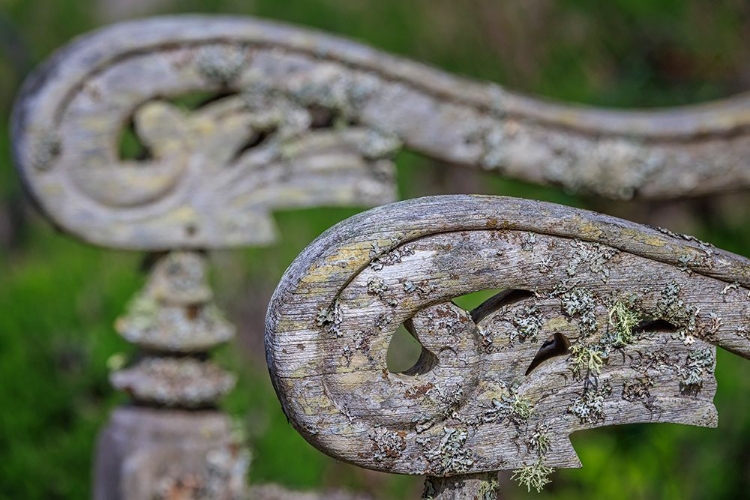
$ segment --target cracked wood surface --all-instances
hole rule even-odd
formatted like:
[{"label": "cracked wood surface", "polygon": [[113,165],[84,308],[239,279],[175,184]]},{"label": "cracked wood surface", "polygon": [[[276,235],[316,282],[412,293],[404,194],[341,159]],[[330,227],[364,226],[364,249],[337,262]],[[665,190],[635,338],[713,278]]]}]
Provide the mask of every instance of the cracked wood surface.
[{"label": "cracked wood surface", "polygon": [[[406,201],[374,209],[339,223],[311,244],[287,270],[268,308],[265,346],[271,377],[289,420],[310,443],[338,459],[375,470],[440,477],[512,469],[580,466],[568,436],[580,429],[636,422],[671,422],[710,427],[717,426],[714,392],[715,345],[750,358],[750,261],[689,237],[574,208],[520,199],[476,196],[445,196]],[[385,354],[394,331],[403,322],[424,348],[415,367],[403,373],[388,372]],[[473,291],[506,290],[473,311],[462,310],[450,300]]]},{"label": "cracked wood surface", "polygon": [[[183,16],[124,22],[84,36],[58,52],[27,81],[15,108],[13,122],[15,159],[27,186],[47,215],[63,228],[93,243],[138,249],[209,248],[269,243],[275,238],[269,211],[278,208],[318,205],[375,205],[394,200],[392,155],[402,147],[456,164],[492,170],[506,176],[616,198],[663,198],[705,194],[750,186],[750,170],[746,164],[750,146],[748,97],[744,95],[714,103],[657,111],[617,111],[549,103],[511,92],[495,84],[468,80],[334,36],[271,22],[237,17]],[[121,156],[118,145],[130,122],[147,157],[130,158]],[[183,109],[178,100],[201,92],[207,102],[196,109]]]}]

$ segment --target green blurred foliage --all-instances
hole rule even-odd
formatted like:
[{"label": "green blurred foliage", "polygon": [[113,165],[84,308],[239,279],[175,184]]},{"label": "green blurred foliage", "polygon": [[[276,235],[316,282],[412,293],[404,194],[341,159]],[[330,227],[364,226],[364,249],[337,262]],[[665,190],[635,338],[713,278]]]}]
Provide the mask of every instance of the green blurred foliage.
[{"label": "green blurred foliage", "polygon": [[[336,33],[458,73],[502,83],[513,89],[556,99],[619,107],[673,105],[720,97],[749,87],[750,5],[744,0],[556,0],[345,0],[176,0],[156,3],[150,13],[202,12],[267,17]],[[116,353],[132,354],[132,348],[114,334],[111,325],[143,280],[137,255],[88,247],[51,229],[46,222],[22,209],[20,183],[12,168],[6,119],[0,122],[0,214],[16,225],[0,247],[0,499],[76,499],[89,497],[91,456],[96,435],[112,407],[125,401],[108,386],[107,360]],[[373,492],[382,499],[415,498],[420,490],[419,479],[375,474],[340,464],[314,450],[288,425],[280,410],[263,365],[260,340],[265,303],[287,265],[316,236],[358,209],[319,209],[278,213],[281,241],[273,247],[215,254],[217,297],[243,332],[235,345],[217,351],[218,361],[241,374],[238,386],[224,406],[243,425],[256,456],[250,476],[253,482],[276,481],[295,488],[346,487]],[[556,472],[547,490],[538,496],[504,482],[506,498],[743,499],[750,489],[750,365],[723,351],[718,360],[720,429],[714,431],[673,425],[633,425],[586,432],[572,437],[584,468]],[[748,196],[674,204],[614,204],[441,165],[406,151],[398,157],[399,192],[403,198],[458,191],[514,195],[592,208],[643,221],[662,210],[678,211],[676,231],[687,227],[699,237],[741,254],[750,244]],[[25,72],[75,36],[102,25],[99,0],[0,0],[0,116],[9,115],[12,99]],[[125,155],[138,155],[136,144],[122,143]]]}]

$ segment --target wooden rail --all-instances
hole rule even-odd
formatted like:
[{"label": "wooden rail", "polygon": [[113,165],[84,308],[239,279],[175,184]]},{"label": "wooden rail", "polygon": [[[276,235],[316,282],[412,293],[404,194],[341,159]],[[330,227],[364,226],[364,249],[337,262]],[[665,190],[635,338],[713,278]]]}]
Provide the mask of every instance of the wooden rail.
[{"label": "wooden rail", "polygon": [[[500,197],[444,196],[406,201],[376,208],[340,223],[311,244],[287,270],[268,308],[266,347],[270,373],[288,419],[311,444],[339,460],[382,471],[427,476],[425,498],[490,498],[497,485],[490,472],[515,469],[515,477],[528,488],[542,488],[553,468],[581,466],[568,436],[578,430],[625,423],[670,422],[709,427],[718,425],[714,400],[715,345],[750,359],[750,261],[688,237],[582,210],[540,202]],[[415,366],[401,373],[390,373],[385,360],[391,337],[402,323],[420,343],[423,351]],[[477,290],[503,290],[470,312],[456,306],[451,299]]]}]

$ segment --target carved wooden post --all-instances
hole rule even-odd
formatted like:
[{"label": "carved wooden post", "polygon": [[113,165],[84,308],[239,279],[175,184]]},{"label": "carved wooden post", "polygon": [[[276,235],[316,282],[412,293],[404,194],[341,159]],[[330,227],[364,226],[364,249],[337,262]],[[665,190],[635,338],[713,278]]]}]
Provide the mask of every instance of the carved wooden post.
[{"label": "carved wooden post", "polygon": [[[99,439],[94,498],[103,500],[236,499],[243,497],[249,456],[234,436],[229,418],[217,410],[218,400],[232,388],[235,378],[210,362],[208,352],[213,347],[232,338],[235,331],[216,307],[208,280],[205,250],[272,243],[276,236],[270,212],[273,208],[325,205],[374,205],[394,200],[392,153],[401,145],[396,139],[367,126],[347,122],[358,104],[357,85],[330,87],[331,80],[344,81],[327,66],[289,56],[275,58],[276,50],[252,46],[250,42],[273,27],[224,19],[204,20],[188,18],[147,21],[115,26],[82,38],[64,49],[27,81],[14,114],[15,153],[20,172],[40,207],[58,226],[87,241],[108,247],[160,252],[147,283],[115,325],[119,333],[142,350],[137,363],[112,373],[112,384],[132,397],[133,405],[117,409]],[[117,144],[131,121],[145,158],[122,158]],[[201,91],[211,98],[196,110],[188,111],[167,100]],[[303,71],[293,79],[304,97],[280,86],[301,63]]]},{"label": "carved wooden post", "polygon": [[[424,498],[496,498],[492,471],[515,470],[514,478],[527,488],[542,488],[553,468],[581,466],[567,436],[580,429],[635,422],[671,422],[710,427],[717,426],[714,392],[715,345],[750,358],[750,261],[688,237],[581,210],[533,201],[498,197],[444,196],[401,202],[365,212],[334,227],[309,246],[288,269],[274,295],[267,317],[266,347],[270,373],[285,412],[294,426],[310,443],[334,457],[364,467],[388,472],[427,475]],[[389,373],[385,361],[390,338],[402,323],[422,345],[422,355],[414,367],[402,373]],[[453,304],[452,298],[488,288],[504,290],[471,312]]]}]

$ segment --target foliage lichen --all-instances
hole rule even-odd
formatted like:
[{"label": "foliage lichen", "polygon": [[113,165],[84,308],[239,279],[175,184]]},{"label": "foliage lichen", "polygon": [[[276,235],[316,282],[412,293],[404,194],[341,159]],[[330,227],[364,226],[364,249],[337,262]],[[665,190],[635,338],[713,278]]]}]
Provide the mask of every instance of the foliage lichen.
[{"label": "foliage lichen", "polygon": [[343,319],[339,302],[338,297],[330,307],[319,309],[316,319],[316,325],[325,328],[326,332],[333,334],[337,337],[341,337],[342,335],[339,328]]},{"label": "foliage lichen", "polygon": [[599,389],[586,388],[581,396],[577,399],[567,408],[567,412],[578,417],[582,424],[594,424],[604,420],[604,404],[605,398],[611,394],[611,385],[605,384]]},{"label": "foliage lichen", "polygon": [[706,369],[710,369],[714,363],[714,354],[712,348],[706,348],[691,352],[687,357],[685,367],[680,369],[681,378],[680,383],[682,390],[697,389],[702,387],[704,381],[703,376]]},{"label": "foliage lichen", "polygon": [[641,319],[638,313],[620,301],[616,301],[609,311],[608,317],[610,326],[612,327],[606,339],[613,347],[621,347],[633,343],[633,329]]},{"label": "foliage lichen", "polygon": [[554,471],[554,469],[543,465],[541,457],[534,464],[526,465],[514,471],[511,479],[518,482],[519,485],[527,487],[528,493],[533,488],[540,493],[544,486],[550,482],[549,477]]},{"label": "foliage lichen", "polygon": [[583,336],[593,334],[598,328],[598,324],[595,313],[596,304],[592,293],[588,290],[577,286],[576,288],[561,295],[561,307],[565,315],[571,318],[578,318],[579,324],[579,330]]},{"label": "foliage lichen", "polygon": [[493,398],[491,402],[491,406],[485,410],[483,417],[484,421],[496,421],[507,418],[513,423],[518,425],[528,420],[534,412],[533,402],[511,390],[511,393],[502,395],[500,399]]},{"label": "foliage lichen", "polygon": [[593,346],[578,344],[571,347],[571,354],[572,364],[571,368],[576,376],[580,377],[584,373],[597,376],[601,373],[601,369],[608,356],[606,352],[597,345]]}]

